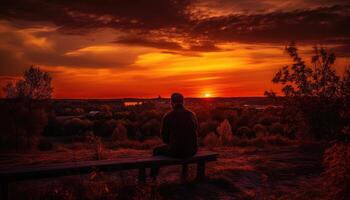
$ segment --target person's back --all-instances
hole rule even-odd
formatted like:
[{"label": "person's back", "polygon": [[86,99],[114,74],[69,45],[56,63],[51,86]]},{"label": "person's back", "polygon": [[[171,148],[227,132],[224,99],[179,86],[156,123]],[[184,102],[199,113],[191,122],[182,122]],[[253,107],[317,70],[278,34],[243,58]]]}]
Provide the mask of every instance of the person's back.
[{"label": "person's back", "polygon": [[174,155],[180,157],[184,157],[191,156],[195,154],[197,150],[197,128],[198,128],[196,116],[195,117],[194,113],[188,110],[179,104],[179,105],[175,106],[173,110],[166,114],[163,119],[162,134],[163,140],[169,145],[171,150]]},{"label": "person's back", "polygon": [[155,148],[153,154],[156,155],[163,155],[182,158],[193,156],[197,151],[197,139],[198,123],[195,114],[183,106],[183,96],[178,93],[174,93],[171,98],[171,102],[173,110],[167,113],[163,118],[161,133],[163,140],[166,145],[161,146]]}]

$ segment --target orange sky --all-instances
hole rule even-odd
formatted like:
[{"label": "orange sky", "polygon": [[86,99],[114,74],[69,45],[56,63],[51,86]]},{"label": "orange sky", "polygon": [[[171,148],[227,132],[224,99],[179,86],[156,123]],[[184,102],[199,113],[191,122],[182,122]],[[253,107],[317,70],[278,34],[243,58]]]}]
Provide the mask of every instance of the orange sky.
[{"label": "orange sky", "polygon": [[[286,1],[282,3],[273,0],[261,1],[210,1],[185,1],[181,3],[156,0],[153,7],[145,7],[146,3],[130,4],[126,1],[117,5],[107,5],[93,1],[79,6],[74,3],[43,3],[39,1],[33,1],[25,7],[26,0],[15,3],[7,2],[0,10],[0,86],[17,79],[25,69],[33,64],[52,74],[55,98],[105,98],[169,96],[174,91],[182,92],[187,96],[197,97],[212,96],[262,96],[265,90],[279,88],[270,82],[277,69],[292,62],[282,49],[291,41],[296,41],[303,56],[308,62],[314,44],[321,44],[338,55],[337,68],[342,69],[349,63],[350,29],[344,28],[343,23],[350,19],[349,15],[350,5],[344,1]],[[321,17],[325,16],[338,16],[338,18]],[[57,16],[50,12],[63,13]]]}]

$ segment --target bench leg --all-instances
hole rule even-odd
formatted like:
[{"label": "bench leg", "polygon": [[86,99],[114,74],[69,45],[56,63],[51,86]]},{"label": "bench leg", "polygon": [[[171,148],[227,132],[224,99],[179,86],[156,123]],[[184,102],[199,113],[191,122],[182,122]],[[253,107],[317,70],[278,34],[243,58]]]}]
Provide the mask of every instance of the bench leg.
[{"label": "bench leg", "polygon": [[199,161],[197,164],[197,180],[203,180],[205,177],[205,162],[203,161]]},{"label": "bench leg", "polygon": [[8,183],[6,182],[2,182],[1,185],[1,196],[3,200],[8,200]]},{"label": "bench leg", "polygon": [[181,177],[182,181],[186,181],[188,174],[188,165],[187,164],[183,164],[182,167],[182,172]]},{"label": "bench leg", "polygon": [[139,168],[138,181],[142,183],[145,183],[146,181],[146,168]]}]

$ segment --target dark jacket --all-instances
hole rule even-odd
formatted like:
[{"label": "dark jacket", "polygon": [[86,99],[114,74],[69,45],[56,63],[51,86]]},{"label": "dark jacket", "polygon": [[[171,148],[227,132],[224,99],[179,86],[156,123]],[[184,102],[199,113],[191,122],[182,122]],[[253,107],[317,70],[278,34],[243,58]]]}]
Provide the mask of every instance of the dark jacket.
[{"label": "dark jacket", "polygon": [[166,114],[163,118],[161,133],[164,142],[168,144],[172,153],[181,156],[190,156],[194,155],[197,151],[197,142],[198,122],[195,114],[181,105],[176,105],[174,109]]}]

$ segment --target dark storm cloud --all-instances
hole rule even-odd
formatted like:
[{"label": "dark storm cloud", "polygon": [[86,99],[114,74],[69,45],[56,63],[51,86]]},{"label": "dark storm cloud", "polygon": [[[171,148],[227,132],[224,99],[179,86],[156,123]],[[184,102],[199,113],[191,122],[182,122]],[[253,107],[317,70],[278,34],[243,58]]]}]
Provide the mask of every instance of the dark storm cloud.
[{"label": "dark storm cloud", "polygon": [[130,36],[126,37],[121,37],[115,41],[114,42],[116,43],[130,45],[143,46],[148,47],[152,47],[160,49],[172,50],[191,51],[219,51],[220,49],[216,47],[214,43],[210,41],[206,41],[202,40],[198,41],[187,41],[187,43],[189,47],[187,48],[182,47],[180,43],[178,42],[168,41],[164,39],[152,39],[152,36],[148,35],[146,36],[151,39],[149,39],[138,37],[134,37]]},{"label": "dark storm cloud", "polygon": [[[20,0],[16,1],[6,0],[0,5],[0,18],[12,21],[47,22],[55,24],[61,32],[68,34],[85,34],[94,31],[99,28],[112,28],[123,32],[127,35],[116,39],[115,43],[143,46],[173,50],[212,51],[218,50],[215,44],[223,42],[266,43],[276,43],[283,44],[292,41],[314,44],[337,39],[339,41],[350,39],[350,7],[348,2],[343,0],[326,0],[286,1],[282,3],[276,0],[256,1],[250,0],[240,1],[221,0],[217,1],[203,0],[144,0],[132,1],[126,0],[122,1],[102,0],[79,1],[57,0]],[[204,18],[199,18],[192,15],[200,15],[200,12],[192,12],[196,5],[213,5],[213,8],[207,8],[210,12],[215,6],[219,9],[232,10],[233,14]],[[252,10],[242,15],[236,12],[246,10]],[[293,10],[288,9],[289,5],[299,5]],[[138,37],[132,37],[130,33],[138,33]],[[189,47],[185,50],[179,41]],[[347,47],[348,43],[338,45]],[[337,48],[340,50],[348,48]]]},{"label": "dark storm cloud", "polygon": [[[283,12],[279,11],[262,14],[238,15],[232,15],[199,20],[191,20],[188,10],[191,1],[159,0],[120,1],[104,0],[77,1],[59,0],[44,1],[34,0],[23,0],[13,1],[8,0],[3,2],[0,8],[0,17],[8,20],[12,19],[34,21],[46,21],[54,23],[63,30],[70,32],[83,33],[84,29],[89,30],[98,28],[109,27],[122,30],[134,29],[143,31],[146,35],[148,30],[154,30],[167,28],[170,33],[172,27],[176,27],[178,31],[189,32],[194,37],[202,36],[211,40],[226,41],[253,42],[282,42],[292,40],[317,40],[335,37],[348,37],[350,32],[350,26],[348,26],[350,19],[349,11],[350,7],[345,5],[339,6],[321,7],[310,10],[307,9]],[[253,9],[261,9],[272,3],[270,1],[256,2],[256,7],[252,1],[237,3],[221,0],[221,5],[236,5],[236,7],[247,5]],[[156,42],[138,40],[142,44],[157,46],[159,43],[170,48],[179,48],[176,43],[165,41]],[[341,3],[346,1],[309,0],[308,2],[315,2],[315,5],[323,3]],[[134,43],[138,41],[128,41],[123,38],[119,42],[130,43]]]},{"label": "dark storm cloud", "polygon": [[36,21],[48,21],[60,26],[63,30],[82,29],[87,29],[103,27],[128,28],[139,28],[141,27],[146,29],[159,28],[166,26],[175,26],[181,24],[186,23],[187,18],[185,14],[187,5],[189,4],[189,0],[142,0],[134,1],[124,0],[120,1],[106,0],[73,1],[67,0],[19,0],[15,1],[11,0],[6,0],[1,3],[0,12],[0,17],[11,20],[14,19]]},{"label": "dark storm cloud", "polygon": [[348,38],[350,35],[350,26],[348,26],[350,19],[350,6],[332,6],[334,7],[321,8],[310,10],[299,10],[287,12],[274,12],[266,14],[246,15],[233,15],[221,17],[217,17],[199,21],[193,29],[191,33],[196,36],[215,38],[216,40],[229,42],[234,41],[259,43],[260,42],[268,43],[273,42],[300,41],[313,41],[324,40],[332,38]]},{"label": "dark storm cloud", "polygon": [[122,37],[118,39],[115,41],[113,42],[117,43],[129,45],[135,45],[140,46],[153,47],[163,49],[167,49],[178,50],[182,49],[181,45],[175,42],[167,41],[163,39],[156,39],[158,40],[152,39],[147,39],[139,37],[132,37],[128,36],[130,37]]}]

